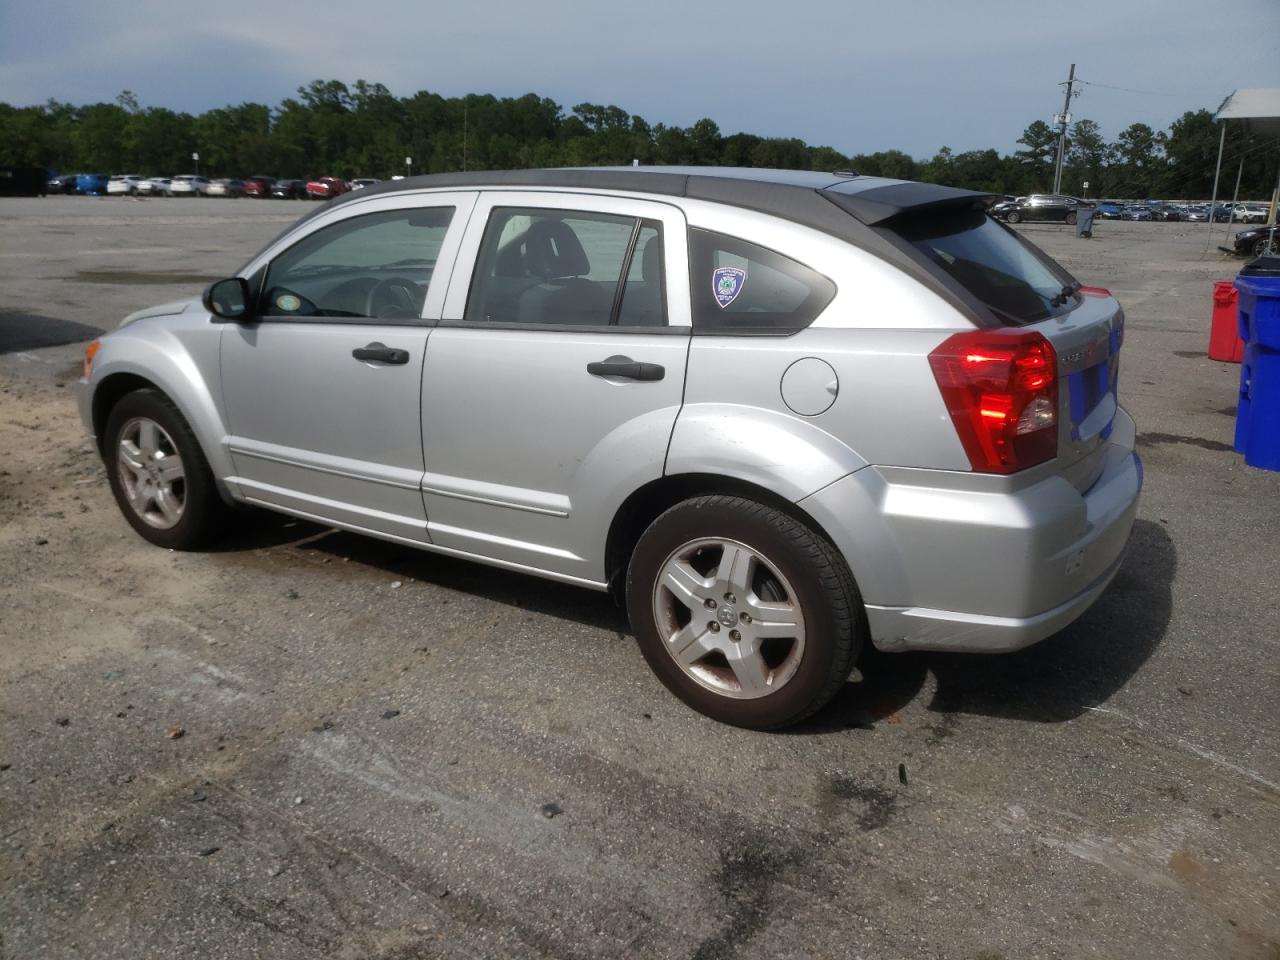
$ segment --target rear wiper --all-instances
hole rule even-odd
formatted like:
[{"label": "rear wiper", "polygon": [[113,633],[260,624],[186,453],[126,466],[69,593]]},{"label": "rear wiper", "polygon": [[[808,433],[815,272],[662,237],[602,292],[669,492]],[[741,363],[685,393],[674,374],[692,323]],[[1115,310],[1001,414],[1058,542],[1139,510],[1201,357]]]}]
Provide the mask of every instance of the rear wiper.
[{"label": "rear wiper", "polygon": [[1079,282],[1073,282],[1063,286],[1060,292],[1050,300],[1050,305],[1054,307],[1063,305],[1077,292],[1080,287]]}]

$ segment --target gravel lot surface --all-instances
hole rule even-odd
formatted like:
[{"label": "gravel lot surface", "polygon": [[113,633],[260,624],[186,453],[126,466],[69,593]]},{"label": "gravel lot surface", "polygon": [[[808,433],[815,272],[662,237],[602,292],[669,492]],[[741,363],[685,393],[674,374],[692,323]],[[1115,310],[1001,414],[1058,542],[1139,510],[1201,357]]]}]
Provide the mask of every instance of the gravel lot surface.
[{"label": "gravel lot surface", "polygon": [[1280,476],[1249,469],[1230,448],[1239,368],[1205,359],[1212,280],[1231,277],[1239,265],[1205,249],[1205,225],[1098,222],[1092,242],[1052,225],[1024,229],[1084,281],[1116,292],[1129,315],[1120,392],[1138,421],[1147,484],[1130,552],[1116,583],[1082,620],[1043,644],[1010,656],[878,655],[813,722],[783,735],[721,727],[686,710],[649,673],[616,609],[602,596],[263,514],[247,514],[216,553],[176,554],[146,545],[121,519],[69,395],[85,339],[133,309],[197,293],[204,281],[229,273],[309,205],[298,202],[57,198],[0,201],[0,958],[309,958],[561,957],[714,958],[1280,958],[1280,549]]}]

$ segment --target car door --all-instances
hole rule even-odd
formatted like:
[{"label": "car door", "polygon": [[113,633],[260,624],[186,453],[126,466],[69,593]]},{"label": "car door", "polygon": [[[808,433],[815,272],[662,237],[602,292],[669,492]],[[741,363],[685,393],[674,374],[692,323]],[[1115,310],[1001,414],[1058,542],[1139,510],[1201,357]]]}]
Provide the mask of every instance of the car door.
[{"label": "car door", "polygon": [[420,418],[421,374],[430,327],[438,319],[457,249],[475,196],[474,192],[378,198],[341,205],[316,220],[304,235],[287,239],[255,272],[257,306],[248,322],[228,324],[220,340],[221,377],[230,451],[236,473],[231,479],[247,501],[413,543],[426,540],[426,516],[420,490],[423,467]]},{"label": "car door", "polygon": [[431,539],[438,547],[579,582],[602,583],[608,526],[621,502],[639,486],[662,475],[667,445],[681,403],[690,328],[685,219],[681,210],[666,203],[591,195],[511,191],[482,194],[473,213],[447,297],[443,319],[431,336],[423,379],[424,496]]}]

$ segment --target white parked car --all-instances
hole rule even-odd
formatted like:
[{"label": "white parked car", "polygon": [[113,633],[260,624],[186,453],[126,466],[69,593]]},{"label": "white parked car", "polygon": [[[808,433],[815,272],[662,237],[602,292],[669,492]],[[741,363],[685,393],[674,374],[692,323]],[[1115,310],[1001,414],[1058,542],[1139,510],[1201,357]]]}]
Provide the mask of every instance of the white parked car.
[{"label": "white parked car", "polygon": [[136,191],[139,195],[156,196],[164,196],[168,194],[170,182],[170,178],[164,177],[155,177],[141,180],[136,187]]},{"label": "white parked car", "polygon": [[208,195],[210,183],[208,178],[196,175],[180,175],[172,178],[169,185],[169,196],[199,196]]},{"label": "white parked car", "polygon": [[357,178],[350,181],[350,186],[351,190],[356,190],[382,182],[379,178]]},{"label": "white parked car", "polygon": [[114,175],[109,179],[106,191],[108,195],[135,195],[138,191],[138,187],[143,181],[143,177],[136,175]]}]

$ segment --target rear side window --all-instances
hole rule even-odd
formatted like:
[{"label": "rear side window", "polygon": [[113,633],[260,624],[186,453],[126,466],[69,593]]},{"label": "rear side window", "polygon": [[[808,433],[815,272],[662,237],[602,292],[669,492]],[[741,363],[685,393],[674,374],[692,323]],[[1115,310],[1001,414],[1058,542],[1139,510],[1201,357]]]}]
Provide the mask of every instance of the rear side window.
[{"label": "rear side window", "polygon": [[1035,322],[1069,311],[1077,302],[1063,290],[1074,282],[1068,273],[1010,230],[997,223],[980,209],[945,214],[903,218],[889,227],[973,296],[998,313],[1006,322],[1016,325]]},{"label": "rear side window", "polygon": [[832,281],[801,263],[769,249],[726,235],[694,228],[690,233],[690,277],[693,328],[698,332],[749,334],[777,334],[791,332],[808,326],[835,296],[836,288]]}]

